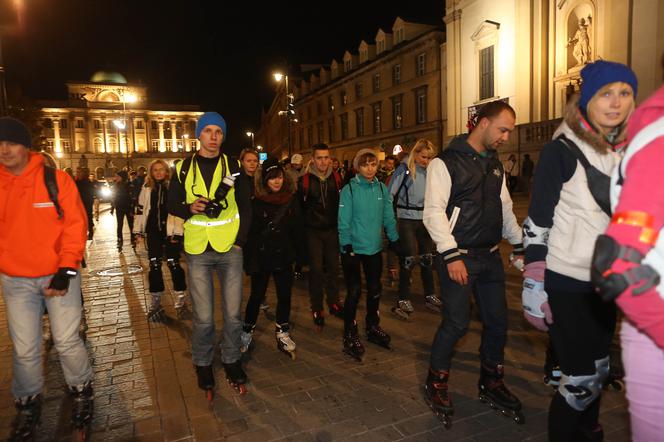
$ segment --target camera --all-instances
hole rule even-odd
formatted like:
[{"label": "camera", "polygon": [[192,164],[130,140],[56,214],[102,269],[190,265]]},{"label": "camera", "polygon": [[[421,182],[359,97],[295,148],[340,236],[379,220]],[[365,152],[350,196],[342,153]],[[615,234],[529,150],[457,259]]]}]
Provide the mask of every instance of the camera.
[{"label": "camera", "polygon": [[221,202],[215,199],[210,201],[206,202],[206,206],[204,211],[205,215],[209,218],[217,218],[220,214],[223,209],[228,206],[224,207]]},{"label": "camera", "polygon": [[226,198],[229,191],[234,186],[235,178],[240,174],[233,174],[235,175],[225,176],[217,188],[214,199],[207,202],[204,212],[208,218],[216,218],[220,216],[221,211],[227,209],[228,205]]}]

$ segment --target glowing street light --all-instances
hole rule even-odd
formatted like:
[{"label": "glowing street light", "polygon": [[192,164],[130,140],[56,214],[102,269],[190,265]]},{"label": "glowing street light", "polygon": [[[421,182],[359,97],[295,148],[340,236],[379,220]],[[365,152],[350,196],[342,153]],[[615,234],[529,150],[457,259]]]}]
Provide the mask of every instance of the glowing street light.
[{"label": "glowing street light", "polygon": [[290,94],[288,82],[288,75],[285,75],[279,72],[276,72],[272,74],[276,82],[281,82],[282,78],[285,82],[286,109],[287,110],[278,112],[279,116],[280,115],[286,114],[287,124],[287,144],[288,156],[291,157],[291,121],[295,114],[292,101],[294,97],[292,94]]},{"label": "glowing street light", "polygon": [[246,136],[251,138],[252,144],[252,148],[255,148],[255,136],[254,132],[250,131],[247,131],[246,134]]}]

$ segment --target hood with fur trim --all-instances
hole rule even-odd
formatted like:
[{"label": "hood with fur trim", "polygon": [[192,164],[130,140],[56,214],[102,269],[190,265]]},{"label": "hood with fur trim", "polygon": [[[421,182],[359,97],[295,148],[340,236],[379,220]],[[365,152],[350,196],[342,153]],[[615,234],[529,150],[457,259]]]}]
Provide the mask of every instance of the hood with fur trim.
[{"label": "hood with fur trim", "polygon": [[616,135],[611,143],[606,137],[599,133],[586,117],[584,117],[579,108],[579,95],[575,94],[569,101],[567,105],[564,120],[575,135],[594,149],[600,153],[605,153],[610,150],[619,151],[625,147],[626,143],[626,131],[627,125],[631,112],[620,126],[616,128]]},{"label": "hood with fur trim", "polygon": [[[270,193],[267,187],[267,183],[263,183],[263,168],[258,168],[254,175],[255,196],[259,198],[267,196]],[[293,175],[284,170],[283,177],[284,175],[284,182],[281,191],[278,193],[287,193],[291,195],[295,193],[297,189],[297,185],[293,179]]]}]

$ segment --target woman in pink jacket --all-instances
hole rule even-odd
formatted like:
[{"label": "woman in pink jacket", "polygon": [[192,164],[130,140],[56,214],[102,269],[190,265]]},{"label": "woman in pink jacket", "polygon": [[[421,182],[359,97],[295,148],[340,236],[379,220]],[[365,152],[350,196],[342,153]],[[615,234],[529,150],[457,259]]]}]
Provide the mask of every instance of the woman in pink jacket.
[{"label": "woman in pink jacket", "polygon": [[659,441],[664,433],[664,404],[660,394],[664,380],[664,286],[660,277],[664,272],[664,235],[660,235],[664,222],[664,189],[662,185],[664,146],[664,86],[635,110],[628,126],[629,147],[622,162],[612,180],[612,201],[614,215],[606,233],[598,238],[593,259],[592,275],[593,281],[605,300],[613,299],[625,314],[626,318],[622,325],[621,338],[633,437],[634,441]]}]

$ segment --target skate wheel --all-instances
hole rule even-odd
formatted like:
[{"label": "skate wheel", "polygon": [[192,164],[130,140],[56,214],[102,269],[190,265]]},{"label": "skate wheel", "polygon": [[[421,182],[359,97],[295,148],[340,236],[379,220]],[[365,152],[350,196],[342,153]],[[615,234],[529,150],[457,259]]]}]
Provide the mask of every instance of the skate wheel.
[{"label": "skate wheel", "polygon": [[620,392],[624,390],[625,388],[624,382],[621,380],[614,380],[608,385],[614,390]]},{"label": "skate wheel", "polygon": [[522,425],[525,424],[525,416],[520,412],[515,412],[513,416],[512,417],[514,421],[518,424]]},{"label": "skate wheel", "polygon": [[450,417],[446,415],[443,415],[441,419],[443,423],[444,428],[448,430],[450,429],[452,425],[452,421]]},{"label": "skate wheel", "polygon": [[84,442],[88,440],[87,435],[87,430],[85,429],[78,429],[76,433],[76,438],[77,442]]},{"label": "skate wheel", "polygon": [[243,384],[242,384],[238,386],[237,389],[241,396],[247,393],[247,389],[245,385]]},{"label": "skate wheel", "polygon": [[206,398],[208,402],[212,402],[214,398],[214,394],[213,390],[206,390]]}]

